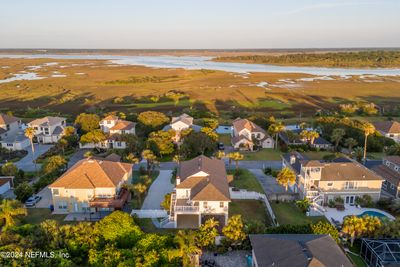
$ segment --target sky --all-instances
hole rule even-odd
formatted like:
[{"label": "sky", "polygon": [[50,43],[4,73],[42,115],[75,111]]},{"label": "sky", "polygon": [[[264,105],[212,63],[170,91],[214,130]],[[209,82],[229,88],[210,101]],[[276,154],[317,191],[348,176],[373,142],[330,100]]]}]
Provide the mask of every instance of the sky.
[{"label": "sky", "polygon": [[181,0],[0,0],[0,48],[99,48],[108,49],[239,49],[272,48],[328,48],[351,47],[400,47],[400,0]]}]

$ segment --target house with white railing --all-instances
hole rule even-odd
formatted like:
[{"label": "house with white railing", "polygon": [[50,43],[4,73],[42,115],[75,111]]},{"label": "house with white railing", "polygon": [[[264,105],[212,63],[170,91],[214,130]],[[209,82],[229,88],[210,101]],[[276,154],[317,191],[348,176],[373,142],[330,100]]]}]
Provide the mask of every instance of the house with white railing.
[{"label": "house with white railing", "polygon": [[299,193],[300,198],[307,198],[312,204],[318,206],[327,205],[329,201],[333,200],[338,197],[342,198],[345,204],[354,205],[356,198],[365,195],[369,195],[375,201],[379,200],[380,196],[383,179],[374,172],[368,169],[364,165],[347,158],[341,158],[328,162],[316,160],[309,160],[303,155],[297,152],[292,152],[282,156],[283,160],[283,166],[288,167],[294,171],[296,175],[296,183],[291,187],[292,191]]},{"label": "house with white railing", "polygon": [[169,221],[174,223],[175,228],[197,228],[209,218],[213,218],[219,221],[219,225],[223,226],[227,223],[228,217],[228,207],[230,200],[229,183],[224,162],[221,160],[209,158],[205,156],[199,156],[191,160],[180,162],[177,173],[175,189],[171,196],[171,201]]}]

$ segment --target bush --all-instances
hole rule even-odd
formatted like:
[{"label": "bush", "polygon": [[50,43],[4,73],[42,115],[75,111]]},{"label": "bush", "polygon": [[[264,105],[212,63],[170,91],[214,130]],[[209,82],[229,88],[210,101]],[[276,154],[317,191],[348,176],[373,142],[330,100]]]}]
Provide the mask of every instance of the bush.
[{"label": "bush", "polygon": [[356,197],[355,202],[356,204],[361,206],[362,207],[373,207],[374,205],[372,198],[370,195],[364,195],[361,197],[356,196],[358,197]]},{"label": "bush", "polygon": [[328,207],[333,208],[335,208],[336,203],[335,202],[335,201],[331,199],[331,200],[328,201]]},{"label": "bush", "polygon": [[14,192],[16,196],[16,199],[22,202],[25,202],[33,193],[33,188],[26,182],[24,182],[20,184],[15,188]]},{"label": "bush", "polygon": [[272,173],[272,169],[269,167],[268,167],[264,169],[264,173],[267,175],[271,175]]}]

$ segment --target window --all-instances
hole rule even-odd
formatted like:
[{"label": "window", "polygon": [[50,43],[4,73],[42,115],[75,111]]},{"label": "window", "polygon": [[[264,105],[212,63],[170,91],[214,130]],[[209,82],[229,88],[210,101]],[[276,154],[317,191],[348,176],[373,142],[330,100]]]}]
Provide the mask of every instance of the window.
[{"label": "window", "polygon": [[392,183],[390,187],[392,191],[393,190],[395,189],[395,185],[393,184]]},{"label": "window", "polygon": [[351,181],[347,181],[345,185],[345,189],[357,189],[357,182]]},{"label": "window", "polygon": [[9,143],[7,143],[7,147],[13,147],[13,144]]},{"label": "window", "polygon": [[333,186],[333,182],[328,182],[327,185],[328,187],[332,187]]},{"label": "window", "polygon": [[86,202],[82,202],[81,206],[82,210],[82,211],[87,212],[91,211],[90,210],[89,204]]},{"label": "window", "polygon": [[61,202],[58,202],[58,208],[61,209],[67,209],[68,207],[68,206],[67,202],[63,201],[59,201]]},{"label": "window", "polygon": [[8,123],[6,126],[7,131],[11,130],[10,129],[10,125]]},{"label": "window", "polygon": [[224,202],[220,202],[220,208],[223,208],[224,206]]},{"label": "window", "polygon": [[53,189],[52,193],[53,193],[54,196],[59,196],[59,189]]},{"label": "window", "polygon": [[207,208],[207,202],[203,202],[203,208]]}]

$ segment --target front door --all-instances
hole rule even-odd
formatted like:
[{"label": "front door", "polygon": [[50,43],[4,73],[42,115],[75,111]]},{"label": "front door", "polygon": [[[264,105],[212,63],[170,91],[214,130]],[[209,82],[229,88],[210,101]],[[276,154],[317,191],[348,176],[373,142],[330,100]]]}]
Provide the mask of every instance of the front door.
[{"label": "front door", "polygon": [[353,196],[346,196],[345,201],[346,205],[347,204],[353,205],[355,200],[355,197]]}]

